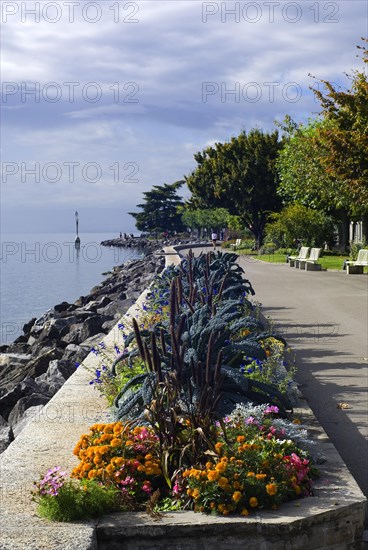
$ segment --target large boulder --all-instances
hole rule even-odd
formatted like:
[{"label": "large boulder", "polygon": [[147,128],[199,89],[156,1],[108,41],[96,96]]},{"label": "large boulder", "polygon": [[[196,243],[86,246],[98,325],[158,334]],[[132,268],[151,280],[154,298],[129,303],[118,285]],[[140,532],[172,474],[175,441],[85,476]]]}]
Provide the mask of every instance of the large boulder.
[{"label": "large boulder", "polygon": [[14,437],[13,430],[11,426],[3,426],[1,427],[0,428],[0,453],[2,453],[9,445],[14,439]]},{"label": "large boulder", "polygon": [[45,404],[37,404],[39,405],[34,405],[27,408],[22,416],[18,421],[12,428],[13,433],[16,438],[19,434],[29,423],[43,408]]}]

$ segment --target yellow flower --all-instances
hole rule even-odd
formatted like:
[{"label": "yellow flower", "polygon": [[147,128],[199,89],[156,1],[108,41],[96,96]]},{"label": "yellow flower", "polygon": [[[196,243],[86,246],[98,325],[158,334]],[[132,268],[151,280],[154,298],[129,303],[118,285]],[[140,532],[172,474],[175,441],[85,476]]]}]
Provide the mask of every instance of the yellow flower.
[{"label": "yellow flower", "polygon": [[248,510],[245,508],[243,508],[240,513],[242,516],[248,516],[249,514]]},{"label": "yellow flower", "polygon": [[235,491],[232,496],[232,498],[235,502],[239,502],[242,497],[242,493],[239,491]]},{"label": "yellow flower", "polygon": [[115,447],[120,445],[121,444],[121,440],[115,437],[111,441],[111,446]]},{"label": "yellow flower", "polygon": [[248,472],[247,477],[254,477],[255,475],[255,473],[253,472]]},{"label": "yellow flower", "polygon": [[256,474],[256,479],[261,480],[265,479],[268,476],[265,474]]},{"label": "yellow flower", "polygon": [[254,508],[258,506],[258,501],[256,497],[251,497],[249,500],[249,502],[250,506]]},{"label": "yellow flower", "polygon": [[199,498],[200,494],[200,492],[198,488],[195,488],[192,492],[192,497],[195,499]]},{"label": "yellow flower", "polygon": [[272,495],[276,494],[277,490],[277,485],[275,483],[271,483],[266,485],[266,490],[268,494],[272,496]]}]

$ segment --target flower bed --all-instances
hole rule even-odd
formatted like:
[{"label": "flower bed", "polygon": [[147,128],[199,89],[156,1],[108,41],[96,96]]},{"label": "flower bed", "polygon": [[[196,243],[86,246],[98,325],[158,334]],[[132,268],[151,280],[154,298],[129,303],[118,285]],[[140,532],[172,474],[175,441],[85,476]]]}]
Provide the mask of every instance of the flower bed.
[{"label": "flower bed", "polygon": [[[87,495],[92,486],[108,488],[113,498],[95,496],[105,501],[108,509],[135,510],[145,506],[152,514],[167,509],[188,509],[225,515],[232,513],[246,515],[257,509],[278,507],[282,502],[310,494],[314,470],[310,447],[300,444],[306,439],[304,428],[291,423],[292,408],[291,375],[283,366],[286,344],[275,335],[266,332],[258,319],[250,298],[254,294],[252,286],[235,262],[236,254],[210,253],[195,260],[190,254],[178,268],[169,269],[156,280],[139,320],[132,319],[132,332],[126,327],[120,327],[125,337],[125,348],[110,366],[108,352],[101,347],[93,351],[101,357],[101,365],[94,374],[93,383],[110,399],[116,422],[92,425],[90,434],[83,435],[74,451],[81,461],[72,473]],[[56,494],[41,494],[39,486],[35,493],[41,504],[64,493],[61,486]],[[69,494],[81,495],[76,481],[68,486]]]}]

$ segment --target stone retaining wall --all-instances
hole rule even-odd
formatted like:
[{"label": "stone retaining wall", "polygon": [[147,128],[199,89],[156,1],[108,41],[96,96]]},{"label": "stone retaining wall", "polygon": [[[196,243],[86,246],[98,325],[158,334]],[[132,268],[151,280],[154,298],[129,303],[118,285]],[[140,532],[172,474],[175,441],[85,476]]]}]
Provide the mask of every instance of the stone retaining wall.
[{"label": "stone retaining wall", "polygon": [[[0,457],[1,510],[0,515],[0,550],[142,550],[146,549],[195,550],[325,550],[361,550],[362,544],[365,498],[335,449],[317,423],[308,407],[302,404],[297,412],[319,442],[327,460],[321,469],[321,477],[315,485],[314,496],[283,505],[279,510],[261,512],[249,518],[233,518],[211,517],[191,512],[165,513],[163,519],[155,521],[144,513],[114,514],[94,521],[69,524],[51,523],[36,516],[35,505],[30,499],[30,491],[35,480],[49,468],[59,464],[69,471],[78,463],[72,451],[81,434],[86,432],[95,421],[108,420],[106,402],[99,392],[88,383],[98,363],[98,358],[92,353],[84,360],[84,366],[76,371],[36,417],[28,425]],[[122,343],[122,337],[116,325],[104,340],[107,347]],[[143,294],[121,322],[140,312],[140,305],[146,296]],[[169,253],[166,257],[168,263],[180,260]]]}]

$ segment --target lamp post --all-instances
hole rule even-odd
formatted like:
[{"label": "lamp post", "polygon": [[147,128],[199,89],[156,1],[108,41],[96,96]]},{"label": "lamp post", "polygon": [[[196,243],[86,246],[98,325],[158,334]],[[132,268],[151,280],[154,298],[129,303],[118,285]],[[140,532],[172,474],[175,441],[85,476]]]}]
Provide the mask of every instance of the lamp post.
[{"label": "lamp post", "polygon": [[75,249],[80,249],[80,240],[78,230],[79,222],[78,213],[76,210],[75,214],[76,224],[76,232],[75,245]]}]

